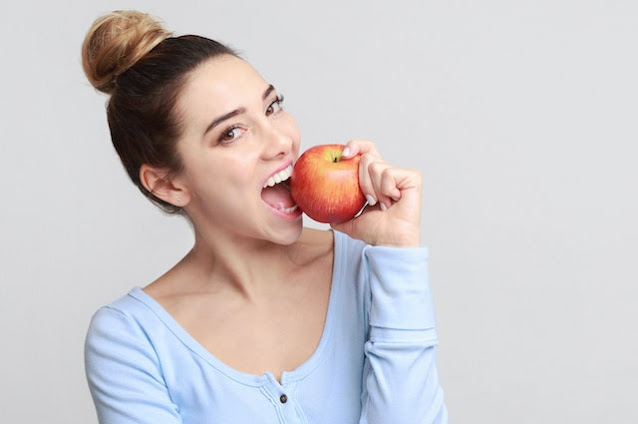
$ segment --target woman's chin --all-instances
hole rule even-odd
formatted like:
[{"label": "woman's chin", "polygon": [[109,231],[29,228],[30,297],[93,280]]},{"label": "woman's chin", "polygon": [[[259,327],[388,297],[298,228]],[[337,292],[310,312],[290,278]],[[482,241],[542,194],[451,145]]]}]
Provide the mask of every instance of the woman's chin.
[{"label": "woman's chin", "polygon": [[300,213],[296,219],[288,220],[284,226],[278,226],[279,228],[273,232],[271,239],[276,244],[285,246],[290,245],[294,243],[299,240],[303,231],[303,222]]}]

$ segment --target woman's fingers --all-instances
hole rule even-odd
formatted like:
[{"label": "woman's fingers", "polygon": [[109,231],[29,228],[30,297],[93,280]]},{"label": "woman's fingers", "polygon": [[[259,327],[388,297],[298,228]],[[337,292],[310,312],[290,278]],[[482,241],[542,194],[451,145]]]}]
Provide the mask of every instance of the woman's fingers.
[{"label": "woman's fingers", "polygon": [[359,176],[359,180],[361,189],[366,198],[368,205],[372,206],[376,205],[379,201],[369,168],[372,163],[380,161],[381,159],[379,152],[374,143],[368,140],[350,140],[346,145],[341,155],[346,159],[360,155]]},{"label": "woman's fingers", "polygon": [[401,197],[401,191],[396,178],[398,168],[394,168],[391,164],[372,154],[366,153],[361,156],[359,171],[360,188],[368,201],[369,205],[373,206],[378,203],[380,208],[384,210],[390,207],[392,203],[398,201]]},{"label": "woman's fingers", "polygon": [[392,203],[400,198],[400,193],[398,190],[389,170],[392,169],[390,164],[378,159],[372,159],[367,164],[367,168],[364,172],[368,176],[370,187],[370,196],[375,198],[378,202],[380,208],[384,210],[390,207]]},{"label": "woman's fingers", "polygon": [[396,173],[394,172],[392,168],[385,168],[381,173],[381,180],[379,184],[380,192],[395,202],[401,198],[401,192],[399,186],[399,182],[396,177]]},{"label": "woman's fingers", "polygon": [[361,157],[359,167],[359,181],[360,187],[370,206],[378,204],[379,198],[376,193],[375,186],[371,172],[371,167],[373,163],[378,162],[377,158],[369,154],[363,154]]},{"label": "woman's fingers", "polygon": [[343,157],[347,158],[351,158],[359,154],[372,154],[376,156],[380,156],[379,152],[376,146],[372,141],[366,140],[350,140],[346,145],[342,153]]},{"label": "woman's fingers", "polygon": [[367,140],[352,140],[347,143],[342,155],[346,159],[352,158],[358,155],[360,159],[359,166],[359,181],[360,187],[371,208],[367,208],[355,218],[344,223],[332,224],[333,228],[365,241],[370,244],[378,244],[392,246],[415,246],[419,244],[419,228],[421,193],[421,175],[416,171],[395,167],[391,164],[384,161],[374,143]]},{"label": "woman's fingers", "polygon": [[[377,194],[380,200],[377,207],[367,208],[359,215],[353,219],[342,223],[332,224],[332,227],[349,235],[374,245],[399,246],[418,246],[420,241],[421,175],[416,171],[393,167],[388,166],[381,171],[371,172],[371,181],[378,179],[378,183],[371,183],[378,188]],[[377,167],[381,168],[381,165],[375,165],[371,168]]]}]

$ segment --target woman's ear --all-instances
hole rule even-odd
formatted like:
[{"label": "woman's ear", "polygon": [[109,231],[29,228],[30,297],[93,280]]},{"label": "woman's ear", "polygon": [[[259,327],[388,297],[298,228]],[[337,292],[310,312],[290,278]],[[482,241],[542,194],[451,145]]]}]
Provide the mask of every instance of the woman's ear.
[{"label": "woman's ear", "polygon": [[140,168],[139,174],[141,182],[146,189],[156,197],[177,207],[184,208],[190,201],[190,193],[185,186],[175,179],[170,177],[170,172],[165,169],[153,167],[144,163]]}]

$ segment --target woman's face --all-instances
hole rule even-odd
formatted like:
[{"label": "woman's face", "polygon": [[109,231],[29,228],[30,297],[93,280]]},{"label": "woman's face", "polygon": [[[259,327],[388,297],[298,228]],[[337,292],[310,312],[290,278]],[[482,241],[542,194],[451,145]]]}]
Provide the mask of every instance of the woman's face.
[{"label": "woman's face", "polygon": [[207,61],[191,73],[177,100],[177,111],[183,133],[176,146],[184,165],[184,171],[176,178],[187,190],[189,202],[185,209],[198,229],[237,236],[271,241],[281,244],[290,244],[298,238],[301,232],[301,213],[294,203],[285,184],[274,184],[274,180],[288,177],[299,152],[300,136],[298,128],[292,117],[280,107],[281,98],[273,87],[244,61],[229,54]]}]

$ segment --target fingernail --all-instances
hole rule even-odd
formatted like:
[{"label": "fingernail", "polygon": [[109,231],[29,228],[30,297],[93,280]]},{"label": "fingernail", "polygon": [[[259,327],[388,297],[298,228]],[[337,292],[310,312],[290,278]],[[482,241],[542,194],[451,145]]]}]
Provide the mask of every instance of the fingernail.
[{"label": "fingernail", "polygon": [[346,149],[345,147],[342,153],[342,156],[346,156],[346,157],[350,155],[350,149],[346,147]]},{"label": "fingernail", "polygon": [[374,206],[376,204],[376,200],[370,195],[366,195],[366,199],[367,201],[370,206]]},{"label": "fingernail", "polygon": [[387,210],[387,206],[382,202],[381,201],[380,206],[381,211],[385,211]]}]

